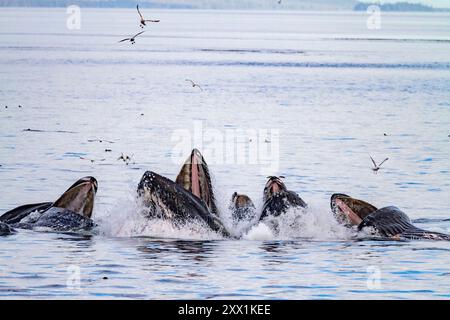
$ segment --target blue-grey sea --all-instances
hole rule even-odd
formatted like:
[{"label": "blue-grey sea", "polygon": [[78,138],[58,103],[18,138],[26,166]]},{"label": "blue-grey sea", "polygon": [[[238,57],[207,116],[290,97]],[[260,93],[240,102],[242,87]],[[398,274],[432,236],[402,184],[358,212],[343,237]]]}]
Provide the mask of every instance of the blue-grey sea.
[{"label": "blue-grey sea", "polygon": [[[450,233],[450,179],[450,13],[382,13],[374,25],[366,22],[371,16],[364,12],[327,12],[142,10],[147,19],[161,19],[141,30],[135,9],[85,9],[68,15],[65,8],[0,8],[0,213],[26,203],[53,201],[77,179],[92,174],[100,183],[92,218],[99,224],[94,235],[59,234],[48,232],[21,231],[0,239],[0,298],[91,299],[422,299],[450,299],[450,243],[430,241],[382,241],[355,239],[355,234],[336,223],[329,209],[329,198],[338,191],[380,206],[396,205],[424,229]],[[221,216],[233,229],[228,206],[233,191],[248,194],[260,209],[267,174],[285,175],[284,182],[310,205],[307,212],[286,214],[280,234],[275,235],[264,225],[255,226],[238,240],[229,240],[193,224],[178,228],[165,221],[149,221],[140,216],[135,199],[135,189],[143,173],[149,169],[174,180],[190,148],[199,147],[208,162]],[[369,154],[378,162],[388,157],[378,174],[373,174]],[[118,41],[145,29],[134,43]],[[123,153],[132,157],[128,165],[117,159]],[[187,78],[201,86],[193,88]],[[293,229],[291,219],[300,219]]]}]

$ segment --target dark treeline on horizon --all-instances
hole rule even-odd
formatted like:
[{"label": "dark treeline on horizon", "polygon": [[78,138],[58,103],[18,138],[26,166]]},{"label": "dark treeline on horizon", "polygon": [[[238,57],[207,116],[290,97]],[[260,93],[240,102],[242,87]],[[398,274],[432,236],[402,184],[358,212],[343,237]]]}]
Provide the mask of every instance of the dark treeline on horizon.
[{"label": "dark treeline on horizon", "polygon": [[380,4],[375,2],[373,3],[364,3],[360,2],[355,5],[354,10],[357,11],[366,11],[368,7],[372,5],[376,5],[380,7],[381,11],[392,11],[415,12],[427,12],[446,11],[450,11],[450,9],[444,9],[436,8],[418,3],[401,2],[391,3]]},{"label": "dark treeline on horizon", "polygon": [[262,2],[247,0],[241,2],[228,0],[221,2],[216,0],[208,2],[183,0],[167,2],[160,0],[137,1],[135,0],[0,0],[0,7],[66,7],[70,5],[77,5],[81,7],[102,8],[133,8],[138,4],[144,8],[179,9],[275,9],[283,9],[287,10],[291,9],[304,10],[344,10],[365,11],[371,5],[378,5],[382,11],[396,11],[429,12],[450,11],[450,9],[442,9],[418,3],[402,2],[380,4],[376,2],[372,3],[349,0],[343,0],[335,1],[327,0],[305,1],[300,3],[288,2],[282,7],[278,6],[278,0],[274,0],[274,3],[268,1]]}]

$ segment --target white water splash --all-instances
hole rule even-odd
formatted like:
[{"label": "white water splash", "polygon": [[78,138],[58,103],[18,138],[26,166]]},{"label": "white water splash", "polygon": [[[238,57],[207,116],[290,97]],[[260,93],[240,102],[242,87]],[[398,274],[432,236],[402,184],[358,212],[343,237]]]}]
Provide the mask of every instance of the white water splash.
[{"label": "white water splash", "polygon": [[341,240],[350,239],[354,234],[351,230],[339,224],[334,217],[330,210],[320,208],[311,204],[306,208],[293,208],[277,217],[269,217],[252,228],[243,236],[244,239],[253,240],[269,239],[280,240],[287,240],[303,238],[314,240]]},{"label": "white water splash", "polygon": [[131,188],[123,199],[119,199],[114,207],[105,214],[98,218],[97,221],[101,233],[105,235],[119,237],[144,237],[167,238],[193,240],[201,240],[222,239],[222,236],[211,230],[203,224],[197,221],[191,221],[182,225],[178,225],[164,219],[154,218],[148,218],[141,214],[143,208],[141,203],[136,196],[135,188]]},{"label": "white water splash", "polygon": [[243,239],[248,240],[260,240],[258,241],[266,240],[270,240],[275,239],[275,235],[271,228],[264,223],[258,223],[258,224],[251,228],[247,233],[243,235]]},{"label": "white water splash", "polygon": [[[234,237],[249,240],[291,240],[300,238],[318,240],[339,240],[348,239],[354,236],[353,232],[340,224],[335,220],[330,210],[310,204],[307,209],[292,209],[278,217],[270,217],[259,223],[257,214],[252,220],[242,221],[234,221],[231,212],[228,207],[229,202],[221,196],[222,201],[218,201],[218,206],[221,213],[221,219],[226,227]],[[135,188],[130,188],[123,198],[118,200],[115,206],[104,214],[96,219],[101,233],[109,236],[122,237],[146,237],[201,240],[223,239],[223,237],[210,229],[205,225],[197,221],[192,221],[182,225],[175,224],[168,220],[155,218],[150,219],[141,214],[143,208],[141,203],[136,197]],[[261,212],[262,205],[258,205],[256,211]]]}]

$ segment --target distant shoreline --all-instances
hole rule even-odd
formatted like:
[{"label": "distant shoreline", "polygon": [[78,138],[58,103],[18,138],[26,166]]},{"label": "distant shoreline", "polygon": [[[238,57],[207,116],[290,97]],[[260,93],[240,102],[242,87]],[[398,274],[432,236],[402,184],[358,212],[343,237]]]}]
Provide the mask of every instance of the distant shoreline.
[{"label": "distant shoreline", "polygon": [[415,3],[403,2],[379,4],[366,2],[361,2],[349,0],[342,0],[342,3],[337,2],[333,5],[329,4],[325,1],[306,3],[295,5],[290,4],[280,5],[274,0],[274,4],[263,4],[259,5],[251,3],[247,3],[241,6],[237,6],[225,3],[222,4],[212,1],[205,5],[194,4],[184,0],[162,3],[157,0],[150,2],[141,2],[134,0],[111,0],[107,1],[95,0],[1,0],[0,7],[35,8],[39,7],[46,8],[64,8],[72,5],[76,5],[86,8],[135,8],[138,2],[141,8],[159,9],[206,10],[228,10],[251,11],[304,11],[345,12],[357,12],[366,11],[370,6],[375,5],[379,6],[380,10],[386,12],[450,12],[450,8],[435,8],[431,6]]},{"label": "distant shoreline", "polygon": [[450,12],[450,8],[434,8],[434,7],[417,3],[402,2],[390,3],[379,4],[375,3],[359,2],[354,6],[353,11],[367,11],[370,6],[376,6],[380,8],[380,11],[389,12]]},{"label": "distant shoreline", "polygon": [[[207,8],[163,7],[147,7],[155,10],[182,11],[215,11],[238,12],[269,12],[292,13],[304,12],[325,13],[330,12],[339,13],[347,13],[364,14],[367,12],[362,10],[340,9],[319,10],[317,9],[294,9],[286,10],[262,8],[258,9],[234,8]],[[57,9],[66,8],[70,5],[40,6],[16,5],[6,5],[0,4],[0,9],[4,8],[5,9],[28,9]],[[381,9],[380,11],[386,14],[437,14],[442,13],[440,14],[450,13],[450,9],[438,9],[431,11],[384,11]],[[135,7],[123,6],[90,6],[78,5],[82,8],[89,9],[130,9],[135,10]]]},{"label": "distant shoreline", "polygon": [[[312,9],[308,10],[284,10],[262,9],[221,9],[199,8],[164,8],[154,7],[151,9],[163,11],[186,12],[192,11],[205,12],[214,12],[214,11],[226,13],[244,13],[248,14],[255,13],[278,13],[287,15],[292,14],[306,13],[317,14],[357,14],[355,15],[361,14],[368,15],[365,11],[350,10],[346,9],[338,10],[316,10]],[[387,11],[383,14],[422,14],[426,15],[441,14],[450,14],[450,8],[449,10],[437,11]],[[61,9],[65,10],[66,6],[6,6],[0,5],[0,10],[3,9]],[[80,6],[83,9],[100,9],[125,10],[123,9],[132,10],[137,10],[133,7],[100,7],[88,6],[90,7]]]}]

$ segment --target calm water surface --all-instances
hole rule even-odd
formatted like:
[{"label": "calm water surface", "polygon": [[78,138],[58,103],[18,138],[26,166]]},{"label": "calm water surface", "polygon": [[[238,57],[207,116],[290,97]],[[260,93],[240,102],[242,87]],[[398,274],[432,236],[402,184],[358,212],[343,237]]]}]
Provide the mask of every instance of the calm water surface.
[{"label": "calm water surface", "polygon": [[[161,23],[150,26],[134,45],[116,42],[139,31],[135,10],[81,9],[81,30],[67,30],[65,9],[1,9],[0,14],[0,157],[0,213],[25,203],[52,201],[81,176],[94,175],[100,184],[93,218],[99,223],[98,235],[85,236],[23,231],[0,239],[0,297],[5,298],[222,298],[231,299],[276,298],[283,299],[450,298],[450,244],[445,242],[413,241],[358,241],[334,222],[328,206],[330,194],[341,191],[379,206],[396,205],[414,219],[424,218],[417,225],[434,231],[450,232],[450,207],[450,14],[382,14],[381,30],[367,30],[365,13],[316,13],[197,11],[147,11],[147,15],[161,19]],[[290,189],[297,191],[310,206],[296,229],[289,228],[289,214],[286,218],[286,227],[277,238],[261,225],[244,236],[244,240],[226,240],[193,225],[179,230],[161,221],[146,221],[137,214],[133,193],[144,170],[153,170],[174,179],[180,166],[173,160],[180,132],[192,132],[200,124],[206,132],[214,128],[220,133],[268,129],[279,134],[267,147],[278,154],[275,165],[224,160],[212,152],[206,133],[204,141],[192,139],[192,146],[199,146],[208,160],[223,218],[229,224],[228,201],[233,191],[249,194],[259,207],[267,174],[283,174]],[[369,153],[379,160],[390,158],[378,175],[371,173]],[[116,159],[122,152],[134,158],[128,166]],[[190,87],[185,78],[194,79],[204,90]],[[247,151],[251,146],[247,138],[236,143]],[[95,138],[114,142],[88,142]],[[97,160],[94,164],[79,157]]]}]

